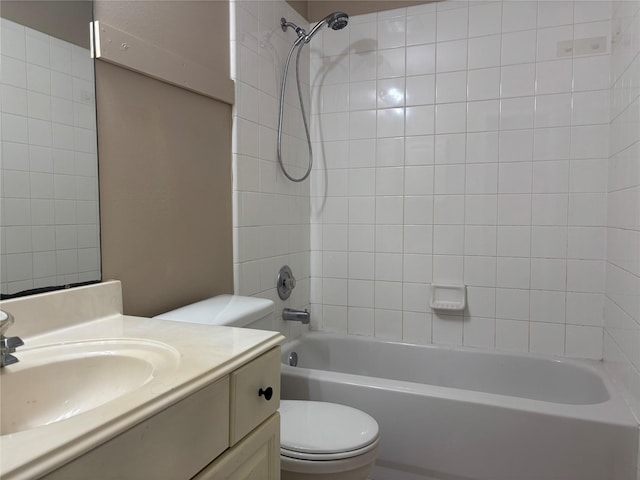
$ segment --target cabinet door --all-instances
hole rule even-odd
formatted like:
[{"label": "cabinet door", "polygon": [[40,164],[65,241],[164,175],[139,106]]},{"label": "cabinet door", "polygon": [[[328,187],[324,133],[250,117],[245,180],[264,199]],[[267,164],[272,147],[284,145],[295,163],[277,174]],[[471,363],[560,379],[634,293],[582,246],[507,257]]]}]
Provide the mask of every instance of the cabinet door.
[{"label": "cabinet door", "polygon": [[280,417],[278,411],[241,441],[198,474],[193,480],[280,480],[280,458],[279,454],[280,448]]},{"label": "cabinet door", "polygon": [[230,446],[233,446],[278,409],[280,396],[280,347],[273,349],[233,372],[230,377]]}]

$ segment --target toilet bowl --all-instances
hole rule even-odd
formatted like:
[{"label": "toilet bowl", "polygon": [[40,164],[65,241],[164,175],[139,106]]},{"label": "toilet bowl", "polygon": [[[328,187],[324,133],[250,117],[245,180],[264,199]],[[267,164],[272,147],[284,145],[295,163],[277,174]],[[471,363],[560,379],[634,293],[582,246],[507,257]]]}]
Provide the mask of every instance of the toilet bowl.
[{"label": "toilet bowl", "polygon": [[[280,406],[281,428],[281,447],[280,452],[282,480],[366,480],[374,463],[379,445],[379,430],[377,422],[366,413],[351,407],[332,403],[301,400],[281,400]],[[273,304],[272,300],[231,295],[220,295],[159,315],[153,318],[193,323],[273,330]]]},{"label": "toilet bowl", "polygon": [[281,420],[281,446],[280,451],[282,480],[362,480],[366,479],[374,463],[379,445],[379,431],[377,422],[368,414],[348,406],[325,402],[290,400],[282,400],[280,408]]}]

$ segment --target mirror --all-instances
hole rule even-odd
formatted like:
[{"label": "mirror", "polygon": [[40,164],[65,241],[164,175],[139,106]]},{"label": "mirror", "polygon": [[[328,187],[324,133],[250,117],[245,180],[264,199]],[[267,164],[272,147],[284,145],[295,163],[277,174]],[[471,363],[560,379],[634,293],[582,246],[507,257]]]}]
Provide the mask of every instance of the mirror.
[{"label": "mirror", "polygon": [[2,67],[0,77],[1,106],[0,209],[0,294],[5,298],[92,282],[100,280],[100,252],[97,151],[94,68],[89,51],[89,24],[92,19],[92,2],[83,0],[3,1],[0,13],[0,50]]}]

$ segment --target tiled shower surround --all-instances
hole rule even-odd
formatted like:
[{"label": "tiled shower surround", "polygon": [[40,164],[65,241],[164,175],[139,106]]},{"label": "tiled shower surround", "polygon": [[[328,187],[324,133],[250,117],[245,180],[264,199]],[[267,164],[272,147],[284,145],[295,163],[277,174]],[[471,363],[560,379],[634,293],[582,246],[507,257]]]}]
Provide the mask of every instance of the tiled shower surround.
[{"label": "tiled shower surround", "polygon": [[[321,329],[424,343],[457,345],[602,359],[609,105],[611,2],[554,1],[454,2],[448,1],[354,17],[348,28],[338,32],[324,30],[311,53],[312,105],[316,151],[325,151],[311,185],[311,304]],[[430,311],[431,283],[467,285],[468,308],[460,314],[446,315]],[[589,38],[586,55],[564,50],[563,45]]]},{"label": "tiled shower surround", "polygon": [[3,246],[0,261],[1,292],[11,294],[30,289],[100,279],[99,248],[98,188],[94,81],[93,64],[88,50],[9,21],[2,18],[0,28],[2,36],[2,75],[1,79],[2,147],[0,198],[0,241]]},{"label": "tiled shower surround", "polygon": [[[310,265],[309,256],[309,198],[309,180],[299,183],[289,182],[278,169],[276,155],[276,143],[281,70],[295,35],[294,31],[283,32],[280,27],[281,16],[305,28],[307,23],[284,1],[240,1],[231,3],[231,71],[236,84],[236,101],[233,113],[233,196],[234,218],[234,277],[236,293],[270,298],[276,302],[276,312],[281,312],[284,307],[309,308]],[[283,138],[283,160],[292,176],[301,177],[306,170],[306,140],[302,126],[295,86],[295,56],[289,71]],[[287,301],[281,301],[276,292],[276,275],[282,265],[290,265],[298,284]],[[309,106],[309,56],[307,50],[300,63],[301,82],[306,105]],[[281,320],[280,327],[284,333],[296,336],[299,325],[284,324]]]},{"label": "tiled shower surround", "polygon": [[[236,2],[236,35],[237,68],[237,152],[234,164],[236,219],[236,288],[238,292],[275,298],[274,275],[282,262],[291,260],[310,281],[295,301],[297,307],[310,303],[314,329],[427,343],[467,346],[606,360],[625,385],[637,415],[640,411],[640,156],[639,149],[640,15],[638,2],[562,1],[511,1],[493,2],[442,2],[353,17],[342,31],[323,30],[310,43],[311,106],[315,161],[310,187],[288,184],[275,168],[276,80],[294,35],[280,32],[279,16],[301,20],[285,2]],[[461,315],[438,315],[428,308],[432,282],[468,285],[467,309]],[[304,143],[300,144],[300,166],[304,165]],[[288,95],[289,110],[296,101]]]}]

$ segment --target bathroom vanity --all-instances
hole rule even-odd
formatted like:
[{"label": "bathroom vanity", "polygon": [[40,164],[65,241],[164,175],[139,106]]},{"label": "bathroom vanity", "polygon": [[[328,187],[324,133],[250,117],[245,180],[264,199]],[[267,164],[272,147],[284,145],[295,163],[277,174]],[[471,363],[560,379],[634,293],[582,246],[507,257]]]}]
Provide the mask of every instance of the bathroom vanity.
[{"label": "bathroom vanity", "polygon": [[98,285],[2,302],[0,308],[12,313],[16,321],[7,334],[20,336],[26,344],[14,353],[20,363],[3,368],[0,377],[2,429],[0,439],[0,477],[7,480],[40,478],[55,479],[117,478],[190,479],[247,478],[280,479],[279,449],[280,345],[285,338],[276,332],[187,324],[121,315],[120,282],[105,282]]}]

